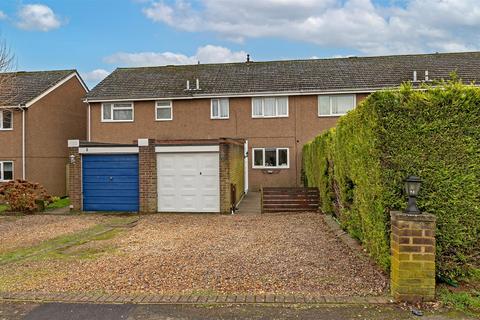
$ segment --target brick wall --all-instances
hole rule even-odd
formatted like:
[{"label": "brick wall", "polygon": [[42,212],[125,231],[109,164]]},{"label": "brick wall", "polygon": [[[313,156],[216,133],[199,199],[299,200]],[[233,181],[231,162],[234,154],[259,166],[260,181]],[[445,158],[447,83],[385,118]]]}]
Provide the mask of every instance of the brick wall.
[{"label": "brick wall", "polygon": [[400,212],[391,212],[391,286],[392,296],[399,301],[407,301],[412,302],[433,300],[435,296],[435,239],[436,217],[429,214],[408,214]]},{"label": "brick wall", "polygon": [[[155,139],[148,139],[148,145],[141,145],[142,143],[139,139],[139,192],[140,212],[145,213],[153,213],[157,212],[157,162],[155,150]],[[142,139],[144,144],[146,139]]]},{"label": "brick wall", "polygon": [[[82,166],[82,161],[81,156],[79,153],[79,147],[69,147],[69,155],[68,176],[68,189],[70,201],[73,210],[78,211],[82,209],[82,194],[81,196],[82,180],[81,174]],[[71,162],[72,157],[73,155],[74,163]]]},{"label": "brick wall", "polygon": [[232,200],[231,197],[231,184],[236,185],[236,198],[237,204],[244,192],[244,141],[240,140],[225,139],[221,139],[220,144],[220,209],[221,213],[230,213]]}]

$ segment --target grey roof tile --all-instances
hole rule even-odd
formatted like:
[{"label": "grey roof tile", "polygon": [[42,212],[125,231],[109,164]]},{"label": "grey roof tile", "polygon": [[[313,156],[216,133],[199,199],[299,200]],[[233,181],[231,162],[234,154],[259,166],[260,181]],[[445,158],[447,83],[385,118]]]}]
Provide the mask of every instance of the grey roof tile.
[{"label": "grey roof tile", "polygon": [[[207,64],[129,68],[118,68],[91,91],[86,97],[91,100],[167,98],[184,97],[203,94],[212,95],[302,91],[338,91],[350,89],[358,89],[381,88],[397,86],[406,81],[412,80],[414,70],[418,71],[418,80],[424,79],[424,73],[427,69],[431,80],[449,79],[451,72],[455,71],[464,82],[480,81],[480,52],[470,52],[468,53],[447,53],[369,57],[358,57],[342,58],[239,63]],[[190,79],[190,84],[193,88],[197,77],[200,81],[200,91],[186,91],[186,81]]]},{"label": "grey roof tile", "polygon": [[[22,105],[34,99],[64,79],[71,74],[76,72],[76,70],[56,70],[54,71],[41,71],[27,72],[23,71],[10,73],[0,73],[0,84],[4,83],[4,85],[0,85],[0,105]],[[5,85],[5,82],[9,84]]]}]

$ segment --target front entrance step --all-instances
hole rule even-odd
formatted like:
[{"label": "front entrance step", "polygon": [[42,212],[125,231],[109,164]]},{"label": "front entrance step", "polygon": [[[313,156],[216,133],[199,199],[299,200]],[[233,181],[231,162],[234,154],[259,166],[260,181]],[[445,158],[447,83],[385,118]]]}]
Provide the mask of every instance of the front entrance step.
[{"label": "front entrance step", "polygon": [[262,212],[295,212],[318,211],[319,205],[319,194],[317,188],[274,188],[270,187],[268,188],[263,188],[261,192],[261,206]]}]

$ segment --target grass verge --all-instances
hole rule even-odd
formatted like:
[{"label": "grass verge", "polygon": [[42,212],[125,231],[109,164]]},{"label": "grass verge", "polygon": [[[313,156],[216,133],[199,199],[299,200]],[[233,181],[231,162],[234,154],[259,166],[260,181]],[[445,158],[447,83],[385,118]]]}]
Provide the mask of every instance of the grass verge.
[{"label": "grass verge", "polygon": [[480,317],[480,269],[475,269],[474,274],[469,279],[465,279],[456,287],[441,285],[438,290],[438,295],[443,304],[454,309],[461,311],[469,315]]},{"label": "grass verge", "polygon": [[68,197],[64,198],[61,198],[49,204],[46,208],[47,210],[50,209],[55,209],[62,208],[66,207],[70,205],[70,201]]},{"label": "grass verge", "polygon": [[88,247],[78,250],[68,250],[74,247],[81,246],[89,242],[107,240],[114,237],[122,231],[110,225],[113,224],[120,227],[132,222],[132,218],[115,218],[109,220],[108,223],[100,224],[85,230],[47,240],[37,245],[31,247],[21,248],[12,251],[6,252],[0,254],[0,265],[6,264],[26,259],[64,258],[68,258],[73,256],[77,258],[91,258],[101,252],[106,252],[106,248],[95,248]]}]

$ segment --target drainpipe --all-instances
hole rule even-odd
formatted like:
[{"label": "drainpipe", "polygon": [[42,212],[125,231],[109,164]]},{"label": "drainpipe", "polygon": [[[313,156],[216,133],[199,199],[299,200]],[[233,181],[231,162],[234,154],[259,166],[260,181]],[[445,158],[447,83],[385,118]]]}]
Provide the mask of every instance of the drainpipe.
[{"label": "drainpipe", "polygon": [[26,147],[26,136],[25,131],[26,133],[25,126],[25,112],[26,108],[25,107],[21,107],[22,113],[22,179],[25,180],[26,180],[26,166],[25,162],[26,158],[26,151],[25,153]]},{"label": "drainpipe", "polygon": [[87,119],[88,123],[87,124],[87,141],[91,142],[91,107],[89,102],[88,105],[88,112]]}]

